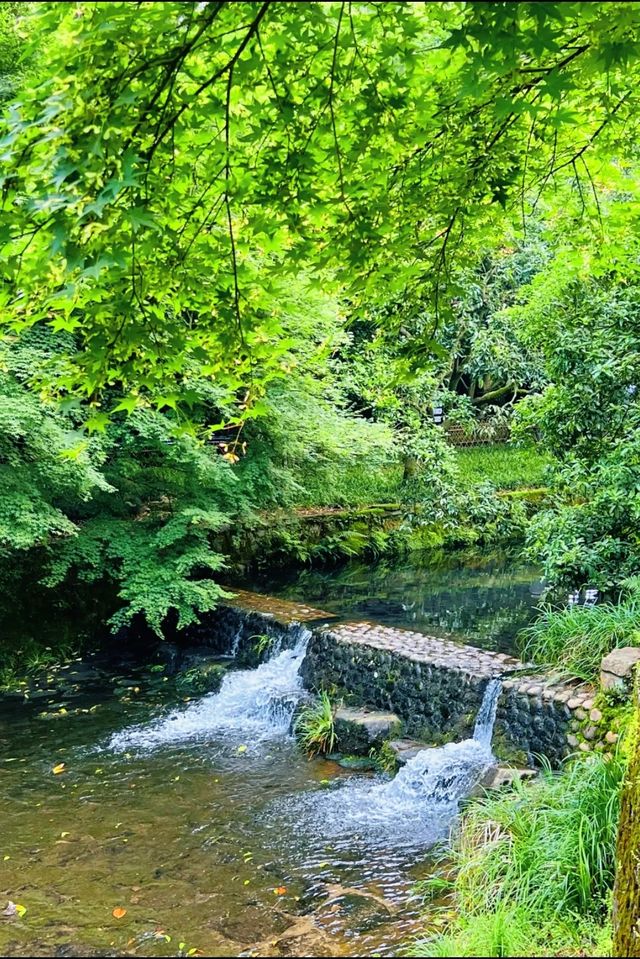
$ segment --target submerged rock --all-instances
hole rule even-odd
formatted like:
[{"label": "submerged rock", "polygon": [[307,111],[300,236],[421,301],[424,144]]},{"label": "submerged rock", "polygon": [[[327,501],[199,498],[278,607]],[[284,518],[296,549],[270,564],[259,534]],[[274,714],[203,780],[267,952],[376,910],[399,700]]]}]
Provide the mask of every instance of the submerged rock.
[{"label": "submerged rock", "polygon": [[432,748],[436,748],[425,743],[410,739],[397,739],[389,741],[388,747],[395,756],[396,760],[399,765],[404,765],[416,756],[420,752],[425,749]]}]

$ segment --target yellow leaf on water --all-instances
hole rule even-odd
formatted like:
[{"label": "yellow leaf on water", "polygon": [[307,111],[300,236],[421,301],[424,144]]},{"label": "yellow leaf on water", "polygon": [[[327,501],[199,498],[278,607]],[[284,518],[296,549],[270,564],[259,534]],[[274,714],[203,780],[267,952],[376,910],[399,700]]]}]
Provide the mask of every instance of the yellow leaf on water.
[{"label": "yellow leaf on water", "polygon": [[245,745],[241,745],[237,748],[237,752],[239,753],[243,753],[246,752],[248,747]]},{"label": "yellow leaf on water", "polygon": [[117,907],[112,910],[112,914],[114,918],[119,919],[123,918],[127,914],[127,910],[121,907]]},{"label": "yellow leaf on water", "polygon": [[287,887],[285,886],[279,886],[274,889],[274,893],[279,896],[285,895],[287,892]]},{"label": "yellow leaf on water", "polygon": [[53,767],[52,771],[54,774],[58,774],[62,773],[65,769],[65,763],[59,763]]},{"label": "yellow leaf on water", "polygon": [[26,912],[27,911],[25,906],[21,904],[16,904],[16,912],[19,917],[22,918]]}]

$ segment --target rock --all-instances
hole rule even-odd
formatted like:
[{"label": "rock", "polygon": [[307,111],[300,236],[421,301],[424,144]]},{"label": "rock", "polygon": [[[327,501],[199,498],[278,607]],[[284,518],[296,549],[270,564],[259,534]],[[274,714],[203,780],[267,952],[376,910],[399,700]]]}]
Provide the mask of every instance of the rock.
[{"label": "rock", "polygon": [[604,657],[601,663],[600,682],[601,687],[606,690],[615,689],[621,690],[630,689],[633,676],[634,667],[640,660],[640,647],[623,647],[614,650]]},{"label": "rock", "polygon": [[366,755],[372,747],[380,745],[387,738],[400,728],[400,722],[396,714],[388,712],[376,712],[363,709],[353,709],[345,707],[339,707],[335,715],[335,722],[336,744],[341,752],[356,755]]},{"label": "rock", "polygon": [[587,742],[583,742],[579,744],[579,749],[584,752],[588,752],[591,751],[592,747]]},{"label": "rock", "polygon": [[594,723],[599,723],[602,718],[602,714],[600,710],[594,707],[589,714],[590,721]]},{"label": "rock", "polygon": [[537,774],[534,769],[513,767],[504,765],[492,766],[488,768],[471,792],[470,798],[476,798],[482,796],[486,790],[493,790],[508,787],[512,787],[518,782],[533,779]]},{"label": "rock", "polygon": [[177,671],[180,659],[180,650],[175,644],[163,641],[159,643],[156,649],[156,662],[164,664],[167,675],[173,675]]},{"label": "rock", "polygon": [[606,742],[613,745],[618,741],[619,735],[612,731],[608,731],[604,737]]},{"label": "rock", "polygon": [[219,664],[210,662],[203,662],[199,665],[191,667],[178,675],[176,681],[176,688],[181,694],[194,695],[215,692],[219,690],[226,671],[225,667]]},{"label": "rock", "polygon": [[388,743],[389,748],[394,754],[399,765],[403,765],[415,757],[420,752],[428,748],[436,748],[427,745],[416,740],[405,739],[393,740]]},{"label": "rock", "polygon": [[586,713],[583,709],[579,707],[575,710],[574,715],[577,720],[581,721],[585,719],[587,714]]},{"label": "rock", "polygon": [[574,735],[570,733],[567,737],[567,741],[570,746],[574,748],[578,746],[578,742],[579,742],[578,738]]},{"label": "rock", "polygon": [[597,731],[595,726],[589,726],[584,732],[584,738],[590,741],[594,739],[596,735]]}]

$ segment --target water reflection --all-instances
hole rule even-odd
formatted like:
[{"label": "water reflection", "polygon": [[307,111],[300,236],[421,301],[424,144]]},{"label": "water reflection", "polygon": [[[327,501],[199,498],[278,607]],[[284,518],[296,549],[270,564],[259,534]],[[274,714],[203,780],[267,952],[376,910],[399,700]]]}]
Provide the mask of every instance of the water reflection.
[{"label": "water reflection", "polygon": [[508,553],[483,553],[478,555],[459,554],[434,561],[432,557],[422,562],[415,558],[371,564],[351,562],[336,568],[280,572],[259,578],[251,584],[254,589],[284,598],[312,604],[348,620],[371,619],[387,625],[410,627],[417,630],[460,639],[482,648],[511,653],[516,651],[515,639],[519,631],[534,619],[544,591],[544,586],[537,568]]}]

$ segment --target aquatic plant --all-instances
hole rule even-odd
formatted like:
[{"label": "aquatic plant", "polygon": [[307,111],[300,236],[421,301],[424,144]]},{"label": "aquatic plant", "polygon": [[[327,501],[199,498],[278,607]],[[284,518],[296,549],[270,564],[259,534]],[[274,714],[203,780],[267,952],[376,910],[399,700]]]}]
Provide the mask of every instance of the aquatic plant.
[{"label": "aquatic plant", "polygon": [[329,694],[323,690],[315,701],[302,708],[294,724],[294,731],[302,747],[307,753],[311,757],[319,753],[327,754],[332,752],[336,741],[335,724],[335,708],[330,699]]}]

